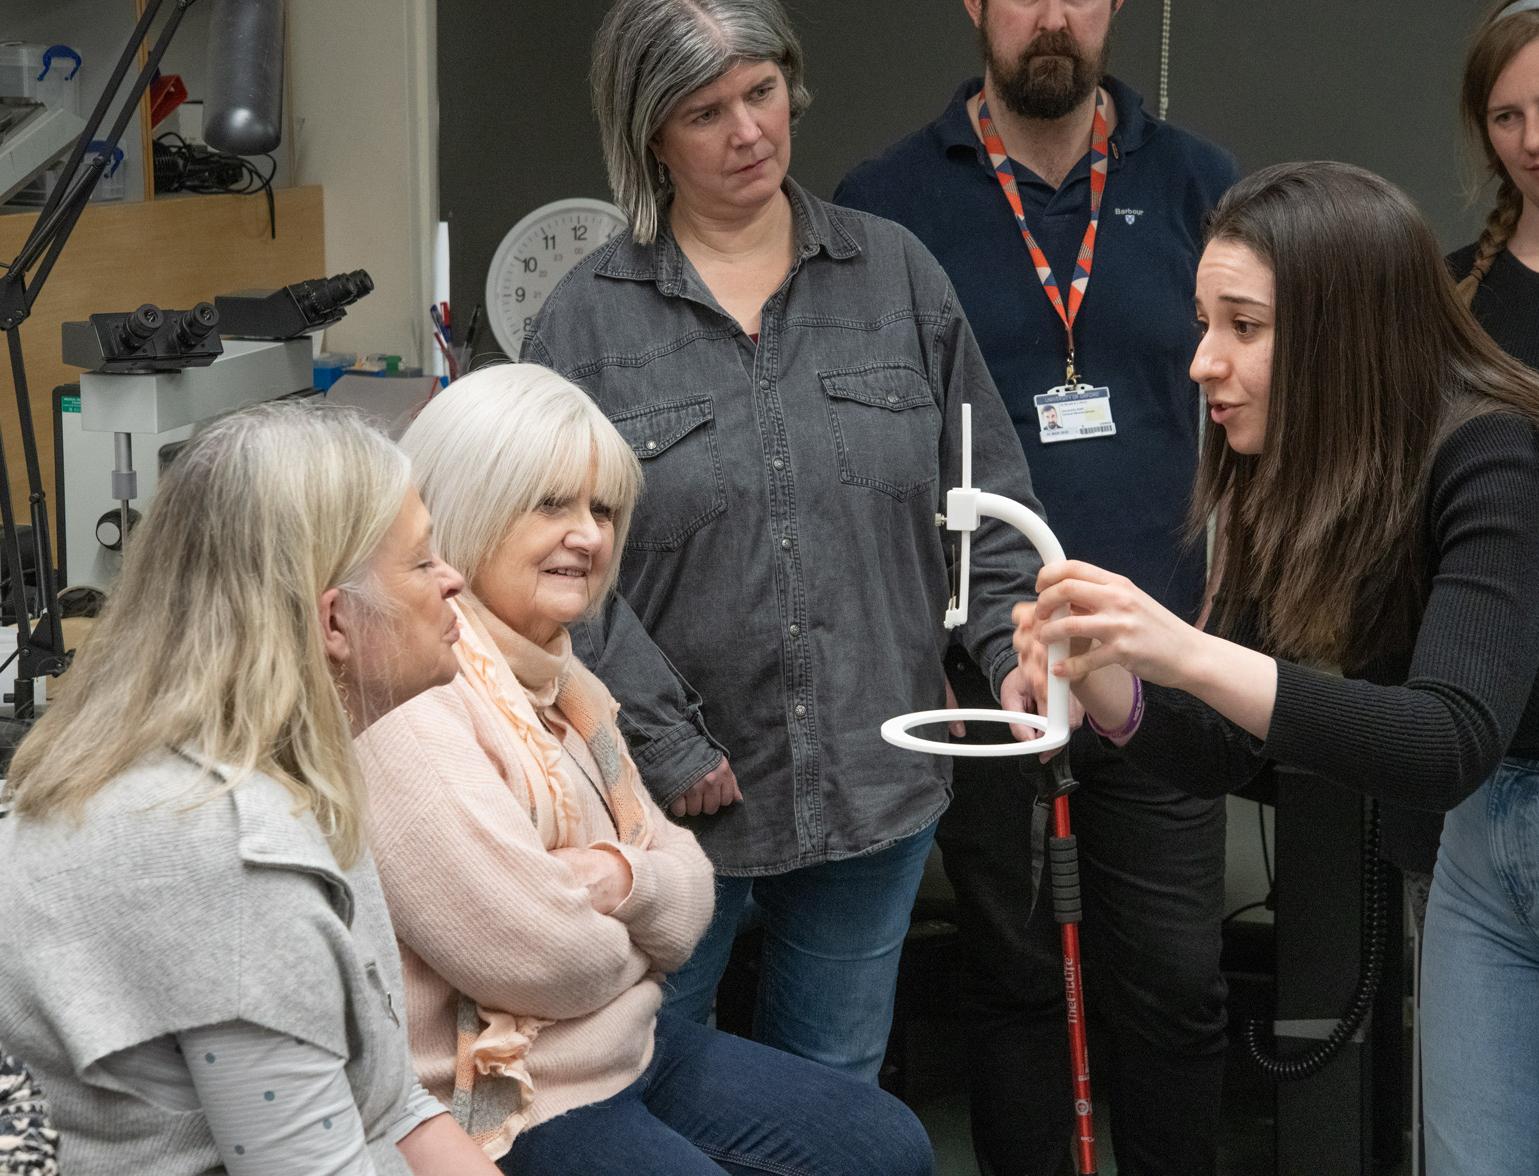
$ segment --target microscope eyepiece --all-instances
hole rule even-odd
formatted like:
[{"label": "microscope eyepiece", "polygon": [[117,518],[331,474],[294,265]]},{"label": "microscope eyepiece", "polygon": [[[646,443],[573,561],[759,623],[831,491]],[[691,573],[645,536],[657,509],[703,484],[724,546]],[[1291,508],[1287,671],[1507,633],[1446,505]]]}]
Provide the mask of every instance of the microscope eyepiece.
[{"label": "microscope eyepiece", "polygon": [[159,308],[152,304],[143,304],[123,319],[123,340],[125,345],[131,349],[136,348],[155,335],[163,323],[164,317]]},{"label": "microscope eyepiece", "polygon": [[200,302],[191,309],[180,314],[176,332],[178,340],[185,345],[192,346],[212,332],[218,324],[219,316],[213,305],[207,302]]}]

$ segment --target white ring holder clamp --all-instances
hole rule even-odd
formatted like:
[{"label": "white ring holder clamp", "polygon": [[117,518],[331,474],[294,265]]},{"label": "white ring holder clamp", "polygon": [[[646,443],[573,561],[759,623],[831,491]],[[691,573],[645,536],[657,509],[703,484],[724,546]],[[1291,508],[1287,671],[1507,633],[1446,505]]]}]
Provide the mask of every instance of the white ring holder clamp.
[{"label": "white ring holder clamp", "polygon": [[[901,748],[935,755],[989,757],[1021,756],[1056,750],[1069,741],[1069,683],[1065,678],[1049,677],[1046,715],[973,708],[928,710],[897,716],[884,722],[879,730],[884,740]],[[962,486],[947,492],[946,528],[961,533],[959,592],[944,615],[944,625],[948,630],[967,622],[970,587],[971,537],[982,517],[996,518],[1020,531],[1033,545],[1045,564],[1064,559],[1063,548],[1045,521],[1017,501],[972,487],[971,404],[962,404]],[[910,733],[912,728],[955,721],[1015,723],[1043,732],[1034,739],[988,744],[954,743],[924,739]],[[1056,642],[1048,647],[1049,665],[1067,658],[1068,642]]]}]

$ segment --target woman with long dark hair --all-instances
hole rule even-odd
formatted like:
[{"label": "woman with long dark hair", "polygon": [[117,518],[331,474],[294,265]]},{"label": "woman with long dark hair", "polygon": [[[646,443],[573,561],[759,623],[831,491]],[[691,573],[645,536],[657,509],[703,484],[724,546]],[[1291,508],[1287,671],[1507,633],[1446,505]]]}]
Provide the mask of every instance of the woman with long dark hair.
[{"label": "woman with long dark hair", "polygon": [[1405,194],[1373,174],[1343,164],[1311,163],[1268,168],[1233,188],[1217,208],[1197,277],[1197,311],[1204,333],[1191,367],[1211,413],[1192,510],[1194,532],[1217,518],[1214,618],[1206,632],[1180,622],[1123,578],[1075,561],[1044,567],[1035,606],[1018,605],[1018,649],[1072,638],[1071,656],[1050,670],[1071,680],[1091,722],[1151,770],[1181,781],[1226,781],[1231,790],[1276,762],[1408,808],[1447,813],[1427,920],[1423,1001],[1428,1161],[1434,1175],[1538,1171],[1539,1039],[1539,617],[1532,594],[1539,572],[1539,378],[1494,345],[1458,298],[1426,222]]}]

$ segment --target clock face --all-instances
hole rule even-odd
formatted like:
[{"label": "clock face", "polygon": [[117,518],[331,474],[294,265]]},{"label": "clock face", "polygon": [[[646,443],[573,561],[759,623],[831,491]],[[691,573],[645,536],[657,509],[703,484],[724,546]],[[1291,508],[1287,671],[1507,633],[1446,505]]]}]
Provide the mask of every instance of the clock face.
[{"label": "clock face", "polygon": [[566,273],[618,231],[624,231],[626,221],[619,209],[607,202],[574,197],[546,204],[521,219],[507,234],[496,251],[487,277],[485,301],[490,325],[503,350],[511,360],[518,358],[524,337],[545,300]]}]

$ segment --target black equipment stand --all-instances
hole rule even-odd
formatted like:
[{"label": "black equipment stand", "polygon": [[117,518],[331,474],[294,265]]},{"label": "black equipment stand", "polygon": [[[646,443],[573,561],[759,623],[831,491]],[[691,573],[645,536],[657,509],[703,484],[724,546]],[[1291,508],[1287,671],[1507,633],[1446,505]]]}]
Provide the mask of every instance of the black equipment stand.
[{"label": "black equipment stand", "polygon": [[1276,1087],[1275,1151],[1277,1176],[1366,1176],[1401,1152],[1404,1053],[1402,1043],[1401,901],[1398,872],[1378,859],[1376,820],[1362,796],[1303,772],[1276,770],[1276,1046],[1283,1059],[1318,1053],[1327,1040],[1338,1042],[1329,1059],[1315,1064],[1282,1061]]},{"label": "black equipment stand", "polygon": [[[46,500],[19,331],[84,210],[111,155],[188,9],[199,0],[173,0],[173,7],[105,138],[106,150],[86,155],[166,0],[149,0],[57,182],[17,257],[0,272],[0,328],[6,335],[28,482],[32,552],[39,584],[35,606],[26,590],[22,547],[10,485],[4,438],[0,435],[0,557],[10,585],[5,602],[17,624],[17,672],[12,700],[14,720],[25,724],[34,716],[35,680],[63,672],[71,657],[64,645]],[[38,624],[32,626],[35,607]]]}]

